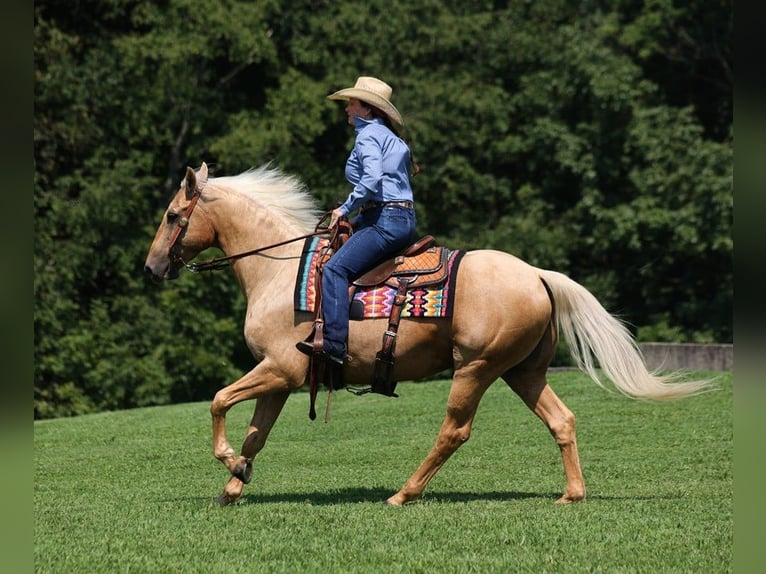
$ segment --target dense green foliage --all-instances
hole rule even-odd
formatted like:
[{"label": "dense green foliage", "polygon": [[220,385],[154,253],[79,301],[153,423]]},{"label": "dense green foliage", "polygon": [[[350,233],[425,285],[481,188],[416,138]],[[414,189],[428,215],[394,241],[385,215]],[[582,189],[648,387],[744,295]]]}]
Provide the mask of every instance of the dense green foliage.
[{"label": "dense green foliage", "polygon": [[610,309],[634,325],[639,340],[732,342],[733,254],[732,3],[728,1],[631,0],[504,2],[266,0],[60,1],[35,2],[35,112],[34,117],[35,191],[35,416],[40,418],[206,398],[252,366],[241,335],[244,302],[231,275],[189,276],[158,289],[142,277],[143,260],[161,214],[186,167],[206,161],[217,175],[232,175],[269,161],[302,178],[328,210],[348,192],[342,168],[353,137],[340,104],[324,97],[333,90],[353,84],[358,74],[376,75],[391,83],[422,173],[414,179],[419,230],[454,248],[495,248],[509,251],[536,265],[565,272],[585,285]]},{"label": "dense green foliage", "polygon": [[[719,391],[673,403],[636,402],[601,390],[580,372],[553,373],[550,384],[577,416],[579,450],[589,496],[583,503],[555,505],[564,488],[562,464],[555,442],[534,414],[500,381],[491,387],[479,408],[472,436],[439,471],[419,500],[397,509],[380,504],[400,487],[429,451],[441,423],[450,381],[400,384],[400,399],[336,393],[329,424],[307,420],[308,394],[292,396],[255,463],[253,479],[239,505],[223,508],[211,505],[227,480],[228,470],[211,456],[208,402],[123,411],[35,422],[34,475],[34,571],[40,574],[83,572],[256,573],[556,573],[722,573],[733,572],[733,393],[730,373],[721,379]],[[228,418],[232,439],[243,436],[252,412],[252,401],[234,406]]]}]

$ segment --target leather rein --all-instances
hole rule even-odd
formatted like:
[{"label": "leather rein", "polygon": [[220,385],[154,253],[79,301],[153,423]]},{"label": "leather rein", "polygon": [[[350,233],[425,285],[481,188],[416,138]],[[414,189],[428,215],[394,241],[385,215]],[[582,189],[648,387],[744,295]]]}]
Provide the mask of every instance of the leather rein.
[{"label": "leather rein", "polygon": [[190,217],[201,195],[201,190],[206,182],[202,182],[201,186],[197,185],[190,201],[179,221],[169,242],[169,256],[172,261],[180,261],[191,273],[218,270],[228,267],[233,261],[253,255],[287,244],[314,236],[331,233],[333,238],[339,233],[340,226],[336,225],[334,228],[322,227],[322,223],[332,215],[332,211],[326,212],[320,219],[313,232],[259,248],[236,254],[212,259],[207,261],[187,263],[176,253],[175,248],[183,230],[188,227]]},{"label": "leather rein", "polygon": [[321,234],[325,234],[329,231],[325,228],[304,235],[289,239],[273,244],[234,255],[216,258],[207,261],[187,263],[182,261],[184,265],[190,272],[195,273],[206,271],[220,270],[228,266],[235,260],[260,253],[280,246]]}]

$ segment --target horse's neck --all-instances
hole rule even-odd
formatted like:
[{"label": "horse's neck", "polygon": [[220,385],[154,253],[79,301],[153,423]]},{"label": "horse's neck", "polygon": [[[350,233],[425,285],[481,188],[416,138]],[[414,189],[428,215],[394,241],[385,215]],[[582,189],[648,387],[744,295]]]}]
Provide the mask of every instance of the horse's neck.
[{"label": "horse's neck", "polygon": [[255,254],[236,259],[233,264],[233,270],[249,302],[258,295],[268,294],[272,298],[277,294],[287,293],[292,297],[292,285],[287,285],[287,281],[294,281],[303,244],[303,240],[289,241],[305,234],[304,230],[291,226],[279,221],[270,210],[257,206],[254,202],[232,193],[225,201],[215,202],[214,226],[216,230],[218,247],[229,257],[284,242],[288,243]]}]

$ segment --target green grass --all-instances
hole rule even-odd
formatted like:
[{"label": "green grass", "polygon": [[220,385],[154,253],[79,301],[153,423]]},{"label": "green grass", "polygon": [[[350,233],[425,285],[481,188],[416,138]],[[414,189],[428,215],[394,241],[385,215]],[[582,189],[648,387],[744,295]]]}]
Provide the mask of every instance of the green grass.
[{"label": "green grass", "polygon": [[[253,480],[237,505],[221,508],[211,504],[229,478],[225,467],[212,457],[208,402],[133,410],[35,422],[34,549],[36,573],[156,573],[479,573],[498,572],[719,573],[732,571],[733,507],[733,391],[731,374],[722,375],[719,391],[668,404],[637,402],[600,389],[578,371],[551,374],[550,384],[578,418],[578,443],[589,496],[585,503],[554,505],[565,484],[558,449],[542,424],[501,381],[492,386],[481,404],[470,441],[461,447],[431,482],[420,500],[397,509],[380,503],[400,488],[433,444],[445,410],[449,381],[399,384],[400,399],[335,392],[329,425],[322,422],[326,394],[319,395],[317,422],[308,420],[308,394],[293,395],[255,464]],[[227,418],[230,442],[238,448],[253,410],[252,401],[235,406]]]}]

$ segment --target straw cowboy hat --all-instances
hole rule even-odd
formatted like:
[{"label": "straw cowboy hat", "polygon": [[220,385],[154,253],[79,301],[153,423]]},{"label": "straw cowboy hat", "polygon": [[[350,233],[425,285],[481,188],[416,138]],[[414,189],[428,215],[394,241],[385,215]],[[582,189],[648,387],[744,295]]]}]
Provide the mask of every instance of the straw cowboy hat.
[{"label": "straw cowboy hat", "polygon": [[340,90],[327,97],[332,100],[347,100],[354,98],[375,106],[387,115],[391,120],[400,125],[404,123],[401,115],[394,105],[390,101],[392,93],[392,88],[384,82],[376,78],[372,77],[360,76],[353,87]]}]

